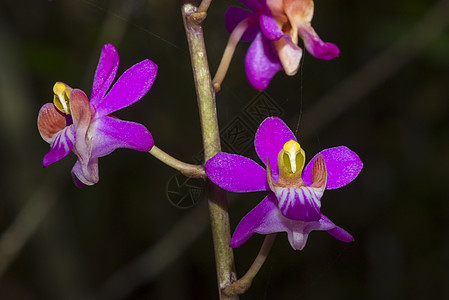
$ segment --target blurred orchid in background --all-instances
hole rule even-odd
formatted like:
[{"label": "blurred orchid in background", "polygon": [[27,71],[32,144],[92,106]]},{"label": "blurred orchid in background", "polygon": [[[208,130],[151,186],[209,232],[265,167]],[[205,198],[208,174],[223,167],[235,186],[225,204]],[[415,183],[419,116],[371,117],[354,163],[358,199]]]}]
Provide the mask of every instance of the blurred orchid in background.
[{"label": "blurred orchid in background", "polygon": [[318,153],[305,167],[305,154],[291,131],[283,121],[276,117],[269,117],[262,122],[255,136],[255,148],[259,157],[266,165],[266,170],[252,160],[242,156],[220,152],[206,163],[206,172],[211,181],[227,191],[235,192],[271,191],[261,202],[242,219],[232,237],[230,247],[237,247],[241,245],[255,233],[266,234],[277,232],[287,232],[290,244],[296,250],[304,249],[309,233],[313,230],[324,230],[341,241],[348,242],[354,241],[352,236],[344,230],[334,224],[325,216],[321,212],[321,198],[325,189],[335,189],[345,186],[356,178],[362,169],[363,165],[359,157],[354,152],[343,146],[326,149]]},{"label": "blurred orchid in background", "polygon": [[79,157],[72,170],[72,175],[77,186],[92,185],[98,182],[99,178],[98,169],[98,158],[109,154],[118,148],[127,148],[142,151],[149,151],[154,144],[151,134],[143,125],[119,119],[109,114],[135,103],[141,99],[150,89],[156,77],[158,67],[153,62],[147,59],[133,66],[123,73],[107,94],[106,94],[117,72],[119,61],[117,50],[110,43],[103,47],[95,74],[90,101],[84,92],[59,82],[54,85],[54,103],[47,103],[40,110],[38,118],[38,129],[43,139],[51,145],[51,149],[45,156],[43,160],[44,168],[68,155],[72,151]]},{"label": "blurred orchid in background", "polygon": [[[279,70],[283,69],[287,75],[291,76],[297,73],[302,55],[302,50],[298,45],[298,35],[303,40],[305,47],[314,57],[325,60],[330,60],[338,56],[340,51],[336,45],[322,41],[311,26],[314,8],[314,2],[310,0],[264,0],[260,1],[254,0],[238,0],[251,10],[231,6],[225,13],[226,26],[231,35],[228,47],[235,47],[239,40],[252,41],[245,58],[245,68],[248,79],[252,86],[260,91],[266,89],[272,78]],[[232,57],[233,49],[230,53]]]}]

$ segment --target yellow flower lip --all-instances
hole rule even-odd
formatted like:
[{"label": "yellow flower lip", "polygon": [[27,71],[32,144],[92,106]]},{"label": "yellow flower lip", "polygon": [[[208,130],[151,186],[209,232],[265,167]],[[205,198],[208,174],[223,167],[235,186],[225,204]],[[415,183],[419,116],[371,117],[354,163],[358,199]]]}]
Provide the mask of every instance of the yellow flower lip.
[{"label": "yellow flower lip", "polygon": [[66,114],[70,114],[70,110],[69,99],[72,88],[65,84],[61,82],[56,82],[53,88],[54,98],[53,102],[57,109],[63,113]]}]

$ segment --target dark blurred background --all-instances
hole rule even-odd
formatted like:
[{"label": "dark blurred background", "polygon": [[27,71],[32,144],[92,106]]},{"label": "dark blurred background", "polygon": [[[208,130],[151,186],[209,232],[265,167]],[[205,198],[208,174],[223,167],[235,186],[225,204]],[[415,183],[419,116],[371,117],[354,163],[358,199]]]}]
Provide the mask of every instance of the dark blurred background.
[{"label": "dark blurred background", "polygon": [[[50,146],[40,138],[36,125],[39,107],[52,100],[52,87],[57,80],[90,93],[94,71],[103,43],[114,43],[120,54],[119,74],[137,62],[149,57],[160,67],[152,90],[140,102],[117,113],[120,118],[141,122],[152,132],[157,146],[178,158],[193,163],[201,158],[201,137],[189,56],[178,1],[134,0],[119,1],[85,0],[73,1],[1,0],[0,8],[0,164],[0,299],[13,300],[55,299],[217,299],[215,268],[206,202],[200,199],[194,207],[177,208],[167,196],[177,172],[147,154],[121,149],[100,160],[100,182],[92,187],[76,189],[69,173],[76,159],[73,154],[44,170],[41,163]],[[364,163],[363,171],[354,182],[342,189],[325,192],[322,211],[335,223],[353,234],[356,243],[344,244],[324,232],[312,232],[304,251],[292,251],[285,233],[279,234],[269,257],[244,299],[449,299],[449,196],[447,191],[449,160],[449,1],[398,0],[390,1],[318,0],[315,4],[314,28],[324,41],[337,43],[341,50],[341,57],[329,62],[317,60],[307,53],[299,73],[291,78],[279,71],[264,94],[259,94],[246,80],[243,61],[249,43],[239,44],[221,92],[217,96],[219,121],[225,138],[228,129],[237,126],[246,130],[247,137],[234,150],[256,159],[251,141],[257,126],[252,122],[248,107],[263,97],[296,133],[309,158],[322,149],[343,144],[358,153]],[[239,1],[212,1],[204,27],[211,71],[216,70],[229,35],[224,28],[224,11]],[[264,193],[229,194],[232,231],[243,216],[264,197]],[[256,235],[235,251],[238,275],[243,275],[253,261],[263,240],[262,236]],[[237,146],[226,140],[225,147]]]}]

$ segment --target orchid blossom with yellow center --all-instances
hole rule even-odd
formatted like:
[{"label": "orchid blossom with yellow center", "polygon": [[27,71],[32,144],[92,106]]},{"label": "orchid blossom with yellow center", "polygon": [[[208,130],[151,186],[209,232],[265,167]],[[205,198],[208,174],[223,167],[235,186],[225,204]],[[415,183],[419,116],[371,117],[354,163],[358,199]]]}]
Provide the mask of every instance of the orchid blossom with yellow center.
[{"label": "orchid blossom with yellow center", "polygon": [[338,239],[347,242],[353,241],[352,236],[347,232],[330,221],[321,211],[321,199],[325,190],[340,188],[355,180],[364,165],[356,154],[345,146],[326,149],[315,155],[309,163],[305,166],[305,153],[291,131],[282,120],[276,117],[269,117],[262,122],[257,131],[254,142],[256,151],[259,157],[266,165],[266,170],[251,159],[238,155],[220,152],[207,162],[205,167],[206,173],[210,180],[225,190],[235,192],[270,191],[268,195],[252,210],[241,220],[232,237],[230,247],[237,247],[241,245],[255,233],[264,234],[279,232],[287,232],[289,241],[292,247],[297,250],[301,250],[305,246],[309,233],[314,230],[324,230]]},{"label": "orchid blossom with yellow center", "polygon": [[321,40],[311,25],[314,9],[314,2],[310,0],[238,0],[251,10],[231,6],[225,13],[226,26],[231,35],[216,77],[213,82],[221,84],[234,51],[239,40],[252,41],[245,58],[245,66],[247,77],[252,86],[259,90],[265,90],[273,77],[279,70],[284,69],[285,73],[290,76],[295,75],[299,68],[303,50],[298,45],[299,37],[303,40],[305,47],[310,54],[319,59],[330,60],[338,56],[340,51],[337,46],[331,43],[326,43]]},{"label": "orchid blossom with yellow center", "polygon": [[44,168],[58,161],[73,151],[78,158],[72,170],[73,178],[77,186],[93,185],[99,181],[98,164],[98,158],[109,154],[118,148],[127,148],[142,151],[149,151],[155,143],[149,131],[140,124],[119,119],[109,114],[135,103],[141,99],[150,89],[156,77],[157,67],[153,62],[147,59],[126,70],[109,91],[112,82],[117,72],[119,59],[117,51],[110,43],[103,47],[95,74],[90,101],[82,90],[72,88],[66,84],[58,82],[53,86],[54,98],[53,103],[47,103],[40,110],[38,117],[38,129],[42,137],[51,147],[50,151],[46,154],[43,160]]}]

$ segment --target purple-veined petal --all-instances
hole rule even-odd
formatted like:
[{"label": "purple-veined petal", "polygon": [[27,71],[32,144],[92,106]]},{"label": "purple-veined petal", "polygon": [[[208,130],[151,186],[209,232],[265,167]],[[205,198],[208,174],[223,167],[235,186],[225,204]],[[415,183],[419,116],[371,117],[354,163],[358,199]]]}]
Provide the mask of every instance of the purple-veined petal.
[{"label": "purple-veined petal", "polygon": [[259,11],[261,8],[262,7],[258,0],[239,0],[240,2],[248,8],[255,12]]},{"label": "purple-veined petal", "polygon": [[43,166],[47,167],[51,164],[56,162],[67,156],[72,150],[75,144],[76,136],[76,130],[74,125],[66,127],[57,133],[53,136],[53,140],[51,143],[51,150],[44,156],[43,161]]},{"label": "purple-veined petal", "polygon": [[85,185],[90,186],[95,184],[99,181],[98,158],[92,158],[87,164],[83,164],[80,160],[77,160],[71,171],[73,177],[76,177],[75,183],[78,187],[82,187],[81,183]]},{"label": "purple-veined petal", "polygon": [[276,21],[272,16],[264,14],[259,15],[259,22],[260,28],[265,37],[272,41],[274,40],[278,40],[285,35],[284,34],[280,29],[279,26]]},{"label": "purple-veined petal", "polygon": [[100,57],[95,74],[92,88],[91,99],[91,103],[94,105],[102,99],[106,92],[109,88],[117,72],[118,67],[119,63],[119,58],[118,53],[114,46],[110,44],[107,44],[103,46]]},{"label": "purple-veined petal", "polygon": [[281,213],[277,206],[277,200],[273,192],[265,198],[241,220],[233,234],[230,244],[230,248],[235,248],[240,246],[250,238],[254,233],[265,234],[280,232],[287,232],[288,239],[293,249],[302,251],[307,241],[309,233],[314,230],[322,230],[326,231],[338,239],[347,242],[353,241],[351,236],[345,231],[331,222],[327,217],[321,214],[319,220],[310,222],[306,222],[298,220],[292,220],[284,217]]},{"label": "purple-veined petal", "polygon": [[[226,10],[225,16],[225,25],[228,32],[231,33],[240,22],[247,18],[251,17],[254,13],[245,9],[238,7],[231,7]],[[253,24],[248,27],[244,33],[241,38],[242,41],[252,41],[256,35],[259,31],[259,27],[257,23],[256,18]]]},{"label": "purple-veined petal", "polygon": [[151,87],[156,77],[157,71],[157,65],[151,61],[147,59],[128,69],[117,81],[106,96],[100,101],[95,103],[94,107],[97,117],[105,116],[113,112],[133,104],[142,98],[148,91]]},{"label": "purple-veined petal", "polygon": [[248,79],[252,86],[258,90],[262,90],[266,89],[270,81],[277,72],[283,68],[278,56],[276,49],[271,41],[264,37],[262,33],[258,33],[256,37],[249,48],[245,58],[245,68]]},{"label": "purple-veined petal", "polygon": [[292,132],[284,122],[280,118],[276,117],[268,117],[261,123],[256,133],[254,142],[256,151],[259,157],[266,166],[267,158],[268,157],[270,161],[271,169],[274,177],[279,174],[278,165],[277,158],[278,160],[278,155],[281,150],[286,142],[290,140],[296,140],[296,138]]},{"label": "purple-veined petal", "polygon": [[266,172],[259,164],[248,158],[238,155],[220,152],[206,162],[205,167],[206,174],[210,180],[220,187],[228,191],[235,192],[248,192],[269,190],[269,186],[266,177]]},{"label": "purple-veined petal", "polygon": [[239,247],[255,233],[264,234],[286,231],[288,230],[288,220],[282,216],[277,206],[277,200],[273,193],[270,193],[253,209],[244,217],[242,219],[238,225],[231,238],[230,247],[233,248]]},{"label": "purple-veined petal", "polygon": [[335,189],[346,185],[355,179],[361,171],[363,164],[359,157],[356,153],[344,146],[337,147],[329,148],[320,152],[308,163],[303,172],[302,178],[304,182],[308,186],[312,184],[313,161],[318,154],[322,154],[326,163],[327,175],[327,182],[326,189]]},{"label": "purple-veined petal", "polygon": [[298,27],[298,33],[302,38],[307,51],[315,57],[321,59],[325,60],[329,60],[333,59],[339,55],[340,51],[338,47],[335,44],[323,42],[316,33],[310,24],[306,24],[306,25]]},{"label": "purple-veined petal", "polygon": [[278,206],[283,216],[289,219],[295,220],[306,221],[304,222],[318,221],[321,216],[320,210],[321,204],[320,200],[323,193],[322,189],[302,186],[304,187],[299,188],[277,187],[273,190],[278,200]]},{"label": "purple-veined petal", "polygon": [[53,103],[45,103],[39,111],[37,123],[39,132],[41,136],[47,143],[51,144],[54,139],[55,135],[66,127],[66,120],[63,114],[57,109]]},{"label": "purple-veined petal", "polygon": [[147,152],[153,147],[154,143],[152,136],[145,126],[138,123],[123,120],[110,116],[106,116],[95,120],[94,120],[91,127],[93,132],[91,133],[89,128],[88,136],[92,135],[94,139],[91,157],[102,157],[107,155],[119,148],[125,148]]}]

